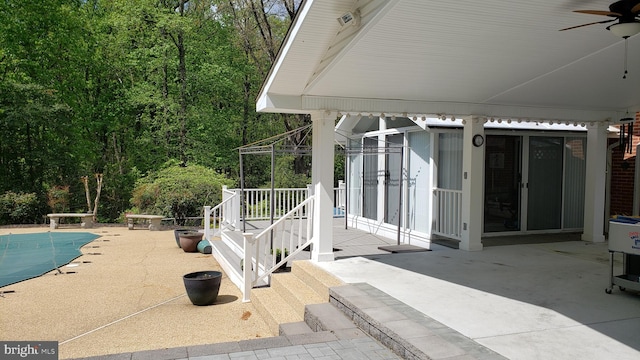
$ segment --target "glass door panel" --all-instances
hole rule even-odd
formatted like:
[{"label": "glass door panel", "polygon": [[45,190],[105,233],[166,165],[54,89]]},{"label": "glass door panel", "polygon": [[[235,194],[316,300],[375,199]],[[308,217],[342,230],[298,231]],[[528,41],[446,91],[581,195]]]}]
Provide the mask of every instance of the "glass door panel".
[{"label": "glass door panel", "polygon": [[488,135],[485,150],[485,186],[484,209],[484,233],[494,232],[515,231],[520,231],[521,178],[522,180],[521,169],[522,138],[518,136]]},{"label": "glass door panel", "polygon": [[363,175],[363,188],[362,211],[362,216],[369,219],[377,220],[378,179],[378,173],[377,138],[364,138]]},{"label": "glass door panel", "polygon": [[361,204],[363,195],[362,192],[362,164],[363,160],[362,149],[362,144],[360,140],[349,139],[349,149],[352,151],[348,153],[348,173],[349,175],[347,181],[349,189],[348,190],[348,213],[354,215],[362,216],[361,209]]},{"label": "glass door panel", "polygon": [[400,185],[402,170],[402,156],[400,150],[403,146],[404,138],[402,134],[386,135],[386,144],[387,152],[385,160],[385,177],[384,181],[385,189],[385,205],[384,222],[390,224],[399,225],[400,217]]},{"label": "glass door panel", "polygon": [[529,140],[527,199],[527,230],[560,229],[562,224],[562,195],[563,173],[563,137],[537,137],[531,136]]},{"label": "glass door panel", "polygon": [[418,131],[408,133],[408,143],[409,147],[408,152],[408,178],[407,185],[408,189],[407,204],[407,228],[427,233],[429,229],[429,221],[431,214],[429,197],[431,193],[429,188],[431,172],[430,171],[431,138],[429,133],[425,131]]}]

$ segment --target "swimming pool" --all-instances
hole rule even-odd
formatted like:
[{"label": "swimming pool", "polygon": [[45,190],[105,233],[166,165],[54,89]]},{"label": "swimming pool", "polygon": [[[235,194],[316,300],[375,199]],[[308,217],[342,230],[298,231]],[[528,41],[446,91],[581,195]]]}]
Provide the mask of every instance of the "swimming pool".
[{"label": "swimming pool", "polygon": [[65,265],[82,255],[80,248],[96,239],[99,235],[83,232],[46,232],[42,233],[16,234],[0,235],[0,288],[12,284],[39,276]]}]

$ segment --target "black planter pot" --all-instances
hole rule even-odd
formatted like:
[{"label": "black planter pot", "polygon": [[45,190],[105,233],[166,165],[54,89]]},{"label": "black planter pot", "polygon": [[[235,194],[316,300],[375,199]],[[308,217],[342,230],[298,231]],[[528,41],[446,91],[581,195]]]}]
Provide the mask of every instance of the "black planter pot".
[{"label": "black planter pot", "polygon": [[201,306],[212,305],[215,301],[218,295],[221,283],[222,273],[218,271],[199,271],[184,275],[183,278],[184,283],[187,294],[191,302],[195,305]]},{"label": "black planter pot", "polygon": [[191,231],[188,229],[175,229],[174,232],[175,239],[178,247],[181,247],[180,242],[180,238],[179,240],[180,233]]}]

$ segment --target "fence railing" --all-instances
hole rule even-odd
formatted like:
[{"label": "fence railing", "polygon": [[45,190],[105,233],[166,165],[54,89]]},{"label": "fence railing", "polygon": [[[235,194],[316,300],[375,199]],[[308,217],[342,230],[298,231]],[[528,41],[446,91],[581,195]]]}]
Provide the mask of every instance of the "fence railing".
[{"label": "fence railing", "polygon": [[434,190],[435,211],[436,215],[434,221],[432,232],[434,234],[460,240],[462,237],[462,190],[454,190],[435,188]]},{"label": "fence railing", "polygon": [[227,229],[232,229],[239,228],[240,201],[239,192],[227,189],[225,185],[222,190],[222,202],[214,207],[208,206],[204,206],[204,235],[205,239],[210,240],[216,236],[220,236],[221,232]]},{"label": "fence railing", "polygon": [[[244,189],[245,211],[245,218],[248,220],[263,220],[270,219],[271,215],[271,189]],[[306,199],[311,192],[309,188],[279,188],[274,190],[274,218],[278,218],[284,214],[288,213],[292,209]]]},{"label": "fence railing", "polygon": [[243,275],[243,301],[250,301],[251,289],[263,280],[269,283],[271,274],[292,259],[312,243],[312,233],[314,196],[310,196],[280,218],[270,226],[255,236],[251,233],[244,233],[244,239]]},{"label": "fence railing", "polygon": [[[244,189],[244,212],[246,220],[267,220],[271,218],[271,189],[266,188],[264,189]],[[314,192],[310,184],[305,188],[276,188],[273,193],[274,197],[274,219],[278,219],[284,214],[286,214],[299,204],[308,198]],[[346,202],[346,188],[344,182],[340,180],[338,188],[334,188],[334,208],[344,209]],[[229,191],[240,192],[240,189],[232,189]]]}]

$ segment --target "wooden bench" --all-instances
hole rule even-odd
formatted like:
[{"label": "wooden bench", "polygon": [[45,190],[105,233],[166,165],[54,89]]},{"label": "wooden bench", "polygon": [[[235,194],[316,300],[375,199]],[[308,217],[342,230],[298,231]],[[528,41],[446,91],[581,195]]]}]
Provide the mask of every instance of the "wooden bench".
[{"label": "wooden bench", "polygon": [[164,216],[157,215],[135,214],[127,214],[126,216],[129,230],[133,230],[136,220],[145,222],[149,222],[148,229],[152,231],[156,231],[160,230],[162,220]]},{"label": "wooden bench", "polygon": [[80,224],[82,228],[91,228],[93,225],[93,213],[53,213],[51,214],[47,214],[50,220],[50,229],[56,229],[59,227],[60,219],[63,218],[81,218],[81,224]]}]

